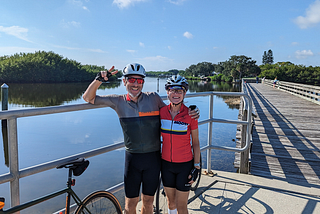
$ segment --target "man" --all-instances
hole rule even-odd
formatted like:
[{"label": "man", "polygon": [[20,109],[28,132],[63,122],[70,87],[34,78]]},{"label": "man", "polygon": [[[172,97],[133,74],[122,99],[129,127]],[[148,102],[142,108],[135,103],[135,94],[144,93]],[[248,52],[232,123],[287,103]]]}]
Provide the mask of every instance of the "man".
[{"label": "man", "polygon": [[[123,83],[127,90],[128,94],[124,95],[113,95],[99,96],[95,93],[103,81],[107,81],[110,76],[116,74],[117,70],[113,72],[114,66],[108,71],[103,71],[99,72],[96,78],[88,87],[83,96],[84,100],[92,104],[103,104],[109,106],[117,112],[123,132],[126,151],[125,154],[125,171],[124,175],[125,195],[125,213],[136,214],[136,207],[139,200],[140,186],[142,183],[142,192],[141,196],[142,202],[142,206],[141,210],[142,214],[153,214],[153,205],[154,195],[158,186],[161,164],[160,149],[161,145],[160,138],[160,124],[159,109],[166,105],[157,93],[153,92],[142,92],[144,81],[146,74],[144,67],[136,63],[126,65],[123,71]],[[197,119],[199,116],[197,111],[193,111],[189,114]]]}]

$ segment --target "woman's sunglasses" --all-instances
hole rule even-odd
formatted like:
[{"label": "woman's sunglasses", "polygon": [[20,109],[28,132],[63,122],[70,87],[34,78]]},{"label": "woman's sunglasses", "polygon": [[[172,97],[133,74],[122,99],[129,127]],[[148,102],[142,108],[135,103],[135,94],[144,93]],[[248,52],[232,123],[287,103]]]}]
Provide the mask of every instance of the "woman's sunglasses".
[{"label": "woman's sunglasses", "polygon": [[138,84],[143,84],[144,83],[144,79],[140,78],[136,78],[131,77],[127,78],[128,82],[131,83],[135,83],[137,81]]}]

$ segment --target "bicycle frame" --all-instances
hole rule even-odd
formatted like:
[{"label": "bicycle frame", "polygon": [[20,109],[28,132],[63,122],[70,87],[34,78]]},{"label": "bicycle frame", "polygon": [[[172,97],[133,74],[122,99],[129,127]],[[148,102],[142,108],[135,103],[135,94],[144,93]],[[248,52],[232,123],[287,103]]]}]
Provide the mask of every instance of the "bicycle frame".
[{"label": "bicycle frame", "polygon": [[78,206],[82,204],[81,200],[72,189],[71,186],[75,185],[72,179],[72,169],[69,168],[68,179],[67,186],[66,188],[61,190],[39,198],[8,209],[0,211],[0,214],[8,214],[17,212],[35,205],[43,202],[52,198],[56,197],[65,193],[67,193],[66,200],[65,214],[69,214],[70,210],[70,196],[72,197]]}]

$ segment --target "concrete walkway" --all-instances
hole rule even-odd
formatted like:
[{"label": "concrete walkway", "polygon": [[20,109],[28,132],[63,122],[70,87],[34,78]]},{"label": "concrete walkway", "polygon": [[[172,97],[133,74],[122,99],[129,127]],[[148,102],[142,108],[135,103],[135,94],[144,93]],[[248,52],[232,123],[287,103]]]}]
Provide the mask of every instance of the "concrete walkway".
[{"label": "concrete walkway", "polygon": [[[311,187],[306,187],[304,183],[302,186],[295,184],[291,184],[284,181],[250,175],[218,171],[214,171],[215,175],[212,177],[203,175],[198,189],[194,192],[190,193],[189,201],[191,201],[188,206],[189,213],[195,213],[199,214],[204,213],[278,213],[284,214],[307,213],[320,213],[320,188]],[[167,213],[167,208],[162,208],[162,213]]]}]

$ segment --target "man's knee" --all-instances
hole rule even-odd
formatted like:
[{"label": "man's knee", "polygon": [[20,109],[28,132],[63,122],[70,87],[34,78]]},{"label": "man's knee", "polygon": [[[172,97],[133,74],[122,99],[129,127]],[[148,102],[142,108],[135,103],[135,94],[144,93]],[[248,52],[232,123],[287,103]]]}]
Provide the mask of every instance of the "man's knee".
[{"label": "man's knee", "polygon": [[135,214],[136,212],[136,207],[139,201],[139,197],[131,198],[127,198],[126,196],[125,201],[125,213],[130,214]]}]

